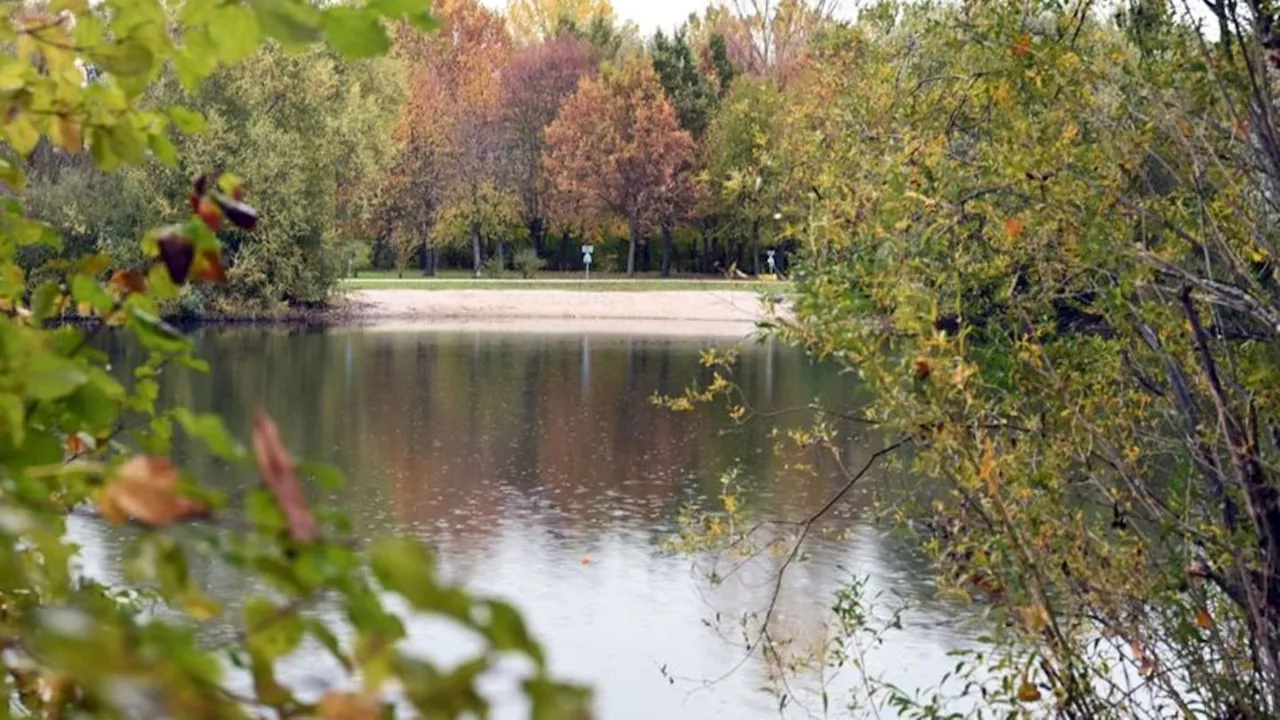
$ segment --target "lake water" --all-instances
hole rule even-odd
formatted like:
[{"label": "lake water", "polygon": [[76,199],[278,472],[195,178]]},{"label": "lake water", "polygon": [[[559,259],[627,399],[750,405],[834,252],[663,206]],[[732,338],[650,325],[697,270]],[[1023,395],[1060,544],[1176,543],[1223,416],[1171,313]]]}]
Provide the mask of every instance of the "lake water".
[{"label": "lake water", "polygon": [[[213,369],[209,374],[178,373],[166,384],[163,401],[223,414],[234,431],[247,438],[251,411],[260,402],[276,417],[286,444],[299,456],[332,462],[349,473],[350,486],[329,499],[343,506],[362,535],[412,534],[436,546],[445,575],[516,603],[546,648],[554,672],[594,687],[599,718],[609,719],[778,717],[778,697],[765,691],[766,667],[756,656],[745,657],[735,619],[768,607],[781,558],[766,555],[715,587],[706,581],[701,559],[664,552],[659,545],[677,530],[680,510],[692,501],[713,503],[730,471],[748,512],[758,518],[801,520],[824,503],[843,483],[829,461],[774,452],[773,428],[804,425],[810,418],[797,412],[737,427],[718,410],[677,414],[650,405],[653,392],[677,392],[692,379],[704,377],[697,358],[705,347],[738,345],[732,338],[668,338],[610,333],[540,333],[356,329],[302,330],[229,328],[196,332],[197,348]],[[868,665],[883,678],[907,689],[935,684],[954,663],[946,653],[970,645],[975,632],[959,609],[934,601],[926,565],[908,547],[877,532],[865,519],[869,489],[850,495],[810,545],[810,558],[787,569],[775,614],[776,626],[801,647],[821,643],[834,592],[855,575],[869,577],[869,591],[901,595],[915,605],[906,628],[868,655]],[[859,392],[852,376],[814,365],[795,349],[768,342],[743,344],[737,379],[759,411],[801,407],[818,398],[830,406],[856,407]],[[74,517],[70,533],[82,545],[87,571],[111,580],[127,536],[93,518]],[[253,588],[221,569],[196,567],[209,592],[234,610]],[[414,624],[411,639],[432,656],[449,657],[464,642],[441,627]],[[234,493],[255,479],[191,456],[201,480]],[[303,654],[291,662],[290,673],[298,683],[323,681],[334,670]],[[814,693],[823,678],[808,675],[787,715],[818,711]],[[876,438],[858,436],[850,427],[844,450],[852,466],[876,448]],[[836,716],[855,677],[846,673],[831,679],[828,693]],[[131,352],[118,344],[111,349],[126,365]],[[498,715],[519,716],[518,704]],[[866,487],[891,482],[874,476]]]}]

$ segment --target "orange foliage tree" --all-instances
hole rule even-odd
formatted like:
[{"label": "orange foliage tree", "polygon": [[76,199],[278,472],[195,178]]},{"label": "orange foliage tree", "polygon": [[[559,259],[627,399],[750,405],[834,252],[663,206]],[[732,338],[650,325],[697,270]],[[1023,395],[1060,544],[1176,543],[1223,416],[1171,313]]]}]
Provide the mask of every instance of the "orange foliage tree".
[{"label": "orange foliage tree", "polygon": [[432,270],[434,253],[427,243],[438,215],[449,206],[469,203],[477,195],[477,188],[499,174],[503,151],[499,76],[512,48],[503,18],[472,0],[446,0],[435,7],[442,25],[439,33],[425,34],[408,25],[399,28],[395,38],[395,53],[406,66],[407,94],[396,131],[402,148],[389,176],[388,217],[403,261],[415,248],[422,247],[425,268]]},{"label": "orange foliage tree", "polygon": [[691,173],[694,145],[690,135],[682,129],[648,59],[630,58],[601,77],[584,79],[547,131],[544,166],[550,184],[549,209],[552,220],[600,230],[620,219],[626,222],[629,235],[627,274],[634,275],[636,249],[647,231],[657,226],[666,228],[693,203],[694,185]]},{"label": "orange foliage tree", "polygon": [[594,73],[597,65],[596,50],[570,35],[566,34],[547,42],[530,45],[514,54],[502,74],[503,115],[509,149],[507,160],[512,182],[521,202],[521,214],[535,249],[540,249],[546,226],[544,215],[545,184],[541,169],[541,159],[545,144],[545,130],[555,119],[562,105],[574,93],[582,76]]}]

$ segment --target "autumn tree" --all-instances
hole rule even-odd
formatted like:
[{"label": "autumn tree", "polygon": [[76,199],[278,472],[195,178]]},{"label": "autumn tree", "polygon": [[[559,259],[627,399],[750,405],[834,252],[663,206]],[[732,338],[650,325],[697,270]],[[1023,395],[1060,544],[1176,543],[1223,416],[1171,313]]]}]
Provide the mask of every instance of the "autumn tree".
[{"label": "autumn tree", "polygon": [[530,45],[516,52],[504,68],[501,76],[503,117],[509,150],[507,156],[512,183],[519,196],[523,221],[535,250],[541,250],[546,231],[545,208],[545,183],[541,161],[545,144],[545,131],[555,118],[565,100],[577,89],[580,79],[596,70],[596,53],[588,46],[568,33],[546,42]]},{"label": "autumn tree", "polygon": [[701,15],[691,18],[692,35],[705,37],[705,45],[709,46],[711,38],[718,35],[723,48],[722,52],[736,70],[750,75],[769,76],[785,81],[799,73],[799,62],[807,52],[811,41],[821,29],[830,22],[837,5],[836,0],[732,0],[728,3],[715,3],[706,8]]},{"label": "autumn tree", "polygon": [[526,46],[554,39],[563,33],[566,26],[586,28],[596,22],[612,26],[615,21],[615,12],[609,0],[508,0],[507,17],[510,32],[517,45]]},{"label": "autumn tree", "polygon": [[657,227],[668,228],[692,202],[693,186],[690,174],[693,156],[693,140],[681,127],[649,61],[634,57],[600,77],[584,79],[546,132],[547,144],[544,164],[553,189],[550,200],[551,213],[558,221],[602,229],[615,219],[626,223],[629,239],[626,274],[634,275],[636,250],[648,231]]},{"label": "autumn tree", "polygon": [[403,149],[393,166],[388,199],[400,248],[420,247],[425,267],[432,267],[432,253],[428,244],[436,215],[443,206],[474,207],[470,200],[485,182],[492,182],[503,174],[504,137],[499,73],[512,49],[503,18],[472,0],[453,0],[437,5],[442,30],[428,36],[411,27],[402,27],[396,36],[396,52],[404,64],[407,77],[407,95],[396,130]]}]

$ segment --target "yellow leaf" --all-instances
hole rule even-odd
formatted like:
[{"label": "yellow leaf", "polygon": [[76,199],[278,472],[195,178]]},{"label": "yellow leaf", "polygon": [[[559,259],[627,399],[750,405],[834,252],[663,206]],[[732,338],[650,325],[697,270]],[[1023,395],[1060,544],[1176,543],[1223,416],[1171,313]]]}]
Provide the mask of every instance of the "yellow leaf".
[{"label": "yellow leaf", "polygon": [[49,131],[50,139],[55,146],[62,148],[72,153],[78,153],[83,148],[81,131],[78,124],[64,117],[58,116],[52,120]]},{"label": "yellow leaf", "polygon": [[988,495],[993,496],[997,493],[999,485],[998,476],[995,467],[994,449],[992,441],[988,438],[984,438],[982,455],[980,461],[978,471],[979,478],[985,481]]},{"label": "yellow leaf", "polygon": [[221,606],[194,588],[188,588],[187,595],[185,599],[185,609],[195,620],[206,621],[218,616],[221,612]]},{"label": "yellow leaf", "polygon": [[1034,633],[1039,633],[1048,627],[1050,619],[1045,608],[1041,604],[1037,603],[1024,608],[1019,608],[1015,611],[1022,624],[1030,631]]}]

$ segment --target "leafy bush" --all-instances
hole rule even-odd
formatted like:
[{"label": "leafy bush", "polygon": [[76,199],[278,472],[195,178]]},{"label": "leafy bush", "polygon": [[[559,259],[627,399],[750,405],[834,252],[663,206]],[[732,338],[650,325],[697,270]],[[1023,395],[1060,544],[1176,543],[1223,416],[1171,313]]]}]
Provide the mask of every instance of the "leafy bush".
[{"label": "leafy bush", "polygon": [[501,278],[507,276],[507,270],[505,266],[504,258],[501,253],[494,253],[485,260],[482,267],[482,273],[485,277],[492,278]]},{"label": "leafy bush", "polygon": [[[36,717],[325,717],[373,718],[396,714],[391,688],[423,716],[483,716],[487,706],[475,683],[504,654],[521,655],[531,668],[523,686],[535,716],[583,717],[585,694],[550,678],[542,651],[513,607],[441,581],[428,549],[407,538],[366,542],[353,535],[341,512],[308,504],[304,483],[341,481],[331,467],[294,461],[265,410],[256,413],[249,449],[229,434],[219,418],[189,407],[161,408],[156,403],[165,366],[203,367],[187,338],[157,317],[163,303],[194,303],[191,287],[220,288],[228,281],[229,240],[261,228],[239,177],[201,174],[166,194],[183,219],[145,233],[135,255],[119,263],[97,252],[53,261],[27,275],[15,263],[20,250],[64,250],[64,238],[11,200],[0,205],[0,229],[7,252],[0,254],[0,409],[0,593],[4,707],[11,713]],[[188,91],[225,63],[254,56],[260,31],[293,49],[310,37],[324,37],[347,56],[368,56],[386,49],[383,20],[374,10],[348,4],[316,5],[303,1],[191,3],[178,12],[161,0],[103,0],[98,3],[57,3],[58,17],[24,9],[0,23],[10,92],[2,129],[12,153],[28,158],[44,139],[63,152],[78,156],[89,140],[94,165],[105,173],[149,161],[178,166],[170,125],[185,134],[220,122],[142,91],[162,67],[171,67]],[[67,513],[81,505],[95,505],[104,521],[138,528],[121,563],[123,578],[163,601],[167,612],[141,614],[128,595],[77,573],[73,547],[64,539]],[[394,593],[415,612],[432,614],[466,628],[480,640],[479,654],[456,666],[440,668],[401,649],[406,626],[387,600]],[[200,641],[200,625],[225,614],[189,574],[189,556],[198,551],[246,574],[263,592],[247,600],[235,634],[215,646]],[[171,460],[175,428],[225,461],[255,467],[262,482],[235,501],[211,491]],[[280,680],[276,665],[309,641],[349,672],[342,683],[317,695],[303,696]],[[147,354],[127,382],[115,377],[93,339],[118,327]],[[291,199],[303,207],[286,215],[288,193],[307,190],[295,185],[278,188],[279,225],[307,224],[308,194]],[[396,19],[432,26],[423,1],[373,5],[391,8]],[[0,181],[21,188],[24,175],[8,153],[0,161]],[[277,152],[308,152],[261,144],[248,164],[272,167]],[[307,612],[321,603],[337,606],[341,627]],[[180,527],[207,520],[234,526],[234,533]],[[254,238],[322,237],[301,231],[264,232]],[[231,668],[241,668],[253,678],[250,688],[234,686]],[[289,259],[264,270],[264,280],[274,283]],[[104,69],[86,86],[79,67]],[[168,17],[172,33],[146,31],[161,26]]]},{"label": "leafy bush", "polygon": [[[772,120],[769,160],[786,163],[777,192],[801,242],[793,319],[776,323],[778,334],[857,373],[869,395],[858,427],[873,426],[882,449],[850,459],[833,423],[795,434],[805,449],[825,446],[841,460],[848,480],[832,506],[891,462],[905,465],[937,491],[927,502],[894,508],[895,517],[908,517],[934,562],[940,593],[979,603],[1002,622],[955,670],[985,716],[1265,718],[1280,715],[1280,333],[1276,189],[1280,184],[1280,116],[1274,96],[1276,23],[1271,6],[1203,6],[1217,20],[1208,38],[1180,3],[1130,2],[1115,21],[1073,5],[1037,1],[885,5],[851,28],[827,33],[809,70],[788,84],[786,112]],[[715,362],[718,383],[667,402],[680,409],[719,397],[741,423],[751,416],[729,379],[733,364]],[[937,696],[885,689],[896,713],[937,718]]]},{"label": "leafy bush", "polygon": [[522,278],[529,279],[534,277],[540,271],[546,267],[546,262],[543,258],[539,257],[536,251],[531,248],[523,248],[514,253],[513,259],[513,266]]}]

